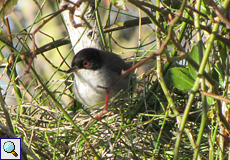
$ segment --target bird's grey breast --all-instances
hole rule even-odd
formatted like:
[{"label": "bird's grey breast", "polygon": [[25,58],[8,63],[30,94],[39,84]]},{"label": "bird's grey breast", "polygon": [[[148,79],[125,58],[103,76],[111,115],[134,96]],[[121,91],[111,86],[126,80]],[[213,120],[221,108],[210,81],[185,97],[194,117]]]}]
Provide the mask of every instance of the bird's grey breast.
[{"label": "bird's grey breast", "polygon": [[[119,76],[119,75],[109,70],[105,67],[104,69],[103,66],[100,70],[96,70],[82,69],[78,70],[75,72],[74,85],[74,93],[77,99],[83,104],[87,107],[94,105],[100,102],[105,100],[106,89],[101,88],[97,86],[105,87],[109,87],[115,79],[116,80]],[[110,96],[114,96],[114,94],[118,93],[121,89],[125,89],[127,88],[123,88],[128,85],[125,80],[125,83],[123,79],[120,83],[119,81],[119,87],[114,87],[112,88],[110,92]],[[112,89],[116,88],[116,90]]]}]

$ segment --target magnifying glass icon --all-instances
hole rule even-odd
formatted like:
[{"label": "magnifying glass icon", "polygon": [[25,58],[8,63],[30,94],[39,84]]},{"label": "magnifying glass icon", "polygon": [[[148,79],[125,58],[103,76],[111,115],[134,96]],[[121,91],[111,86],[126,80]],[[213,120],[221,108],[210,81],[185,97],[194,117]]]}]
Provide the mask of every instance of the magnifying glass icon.
[{"label": "magnifying glass icon", "polygon": [[4,143],[3,147],[4,151],[8,153],[12,153],[16,158],[18,155],[15,151],[15,146],[13,142],[9,141],[8,141]]}]

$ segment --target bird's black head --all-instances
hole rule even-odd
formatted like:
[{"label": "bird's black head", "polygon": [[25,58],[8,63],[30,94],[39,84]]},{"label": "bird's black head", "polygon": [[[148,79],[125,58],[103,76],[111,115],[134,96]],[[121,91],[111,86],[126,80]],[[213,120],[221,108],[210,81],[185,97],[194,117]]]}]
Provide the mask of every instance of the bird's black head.
[{"label": "bird's black head", "polygon": [[72,62],[71,67],[77,69],[83,69],[81,68],[96,70],[101,68],[102,64],[102,58],[100,54],[100,51],[96,49],[92,48],[85,48],[77,53],[74,57]]}]

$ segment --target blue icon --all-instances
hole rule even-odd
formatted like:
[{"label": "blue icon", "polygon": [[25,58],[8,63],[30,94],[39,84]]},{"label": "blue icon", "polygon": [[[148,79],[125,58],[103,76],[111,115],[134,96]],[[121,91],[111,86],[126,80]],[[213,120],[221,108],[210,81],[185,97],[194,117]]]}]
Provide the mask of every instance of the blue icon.
[{"label": "blue icon", "polygon": [[0,160],[20,160],[21,158],[21,138],[0,138]]},{"label": "blue icon", "polygon": [[9,141],[8,141],[4,143],[3,147],[4,151],[8,153],[12,153],[16,158],[18,155],[15,151],[15,146],[13,142]]}]

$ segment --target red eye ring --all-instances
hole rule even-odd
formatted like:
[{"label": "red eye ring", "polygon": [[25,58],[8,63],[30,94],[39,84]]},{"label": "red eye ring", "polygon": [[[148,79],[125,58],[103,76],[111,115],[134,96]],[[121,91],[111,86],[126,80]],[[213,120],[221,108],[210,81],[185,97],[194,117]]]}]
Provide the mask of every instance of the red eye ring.
[{"label": "red eye ring", "polygon": [[87,60],[83,61],[82,65],[83,63],[83,67],[87,68],[90,64],[91,63]]}]

